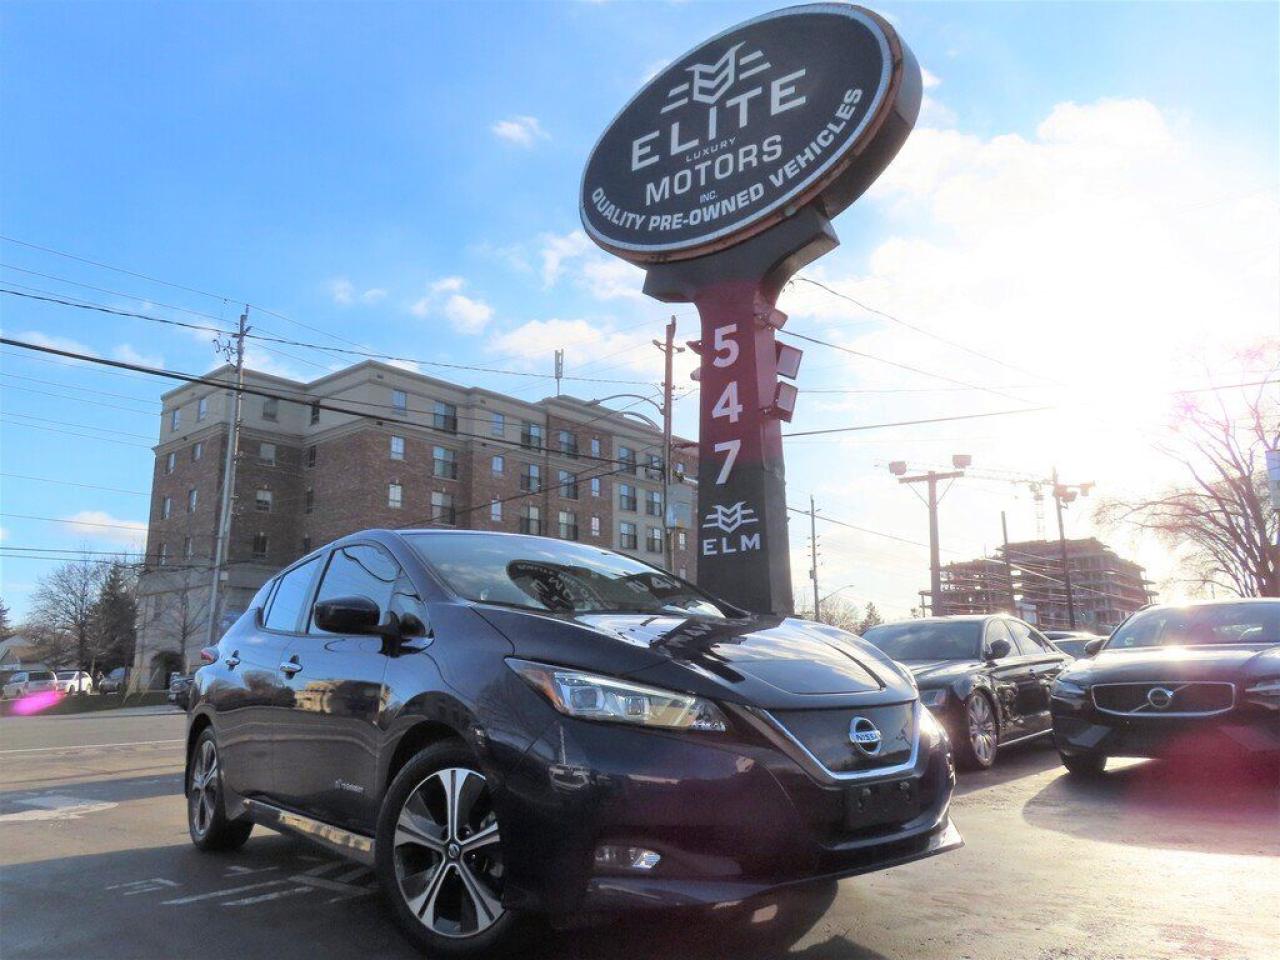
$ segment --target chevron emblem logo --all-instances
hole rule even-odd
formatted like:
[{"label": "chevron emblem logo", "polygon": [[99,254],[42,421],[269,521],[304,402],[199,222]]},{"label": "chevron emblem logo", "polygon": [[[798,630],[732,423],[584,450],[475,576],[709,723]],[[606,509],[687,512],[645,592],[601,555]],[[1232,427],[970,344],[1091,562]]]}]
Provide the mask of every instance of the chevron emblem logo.
[{"label": "chevron emblem logo", "polygon": [[710,106],[715,104],[740,80],[748,79],[771,68],[771,64],[759,49],[740,55],[739,50],[745,44],[739,43],[732,46],[713,64],[697,63],[687,68],[690,79],[673,87],[668,93],[668,102],[660,111],[664,114],[681,107],[692,101]]},{"label": "chevron emblem logo", "polygon": [[732,532],[745,525],[758,523],[755,512],[752,508],[748,507],[745,501],[740,501],[730,506],[717,505],[708,513],[703,523],[703,528],[716,528],[727,534]]}]

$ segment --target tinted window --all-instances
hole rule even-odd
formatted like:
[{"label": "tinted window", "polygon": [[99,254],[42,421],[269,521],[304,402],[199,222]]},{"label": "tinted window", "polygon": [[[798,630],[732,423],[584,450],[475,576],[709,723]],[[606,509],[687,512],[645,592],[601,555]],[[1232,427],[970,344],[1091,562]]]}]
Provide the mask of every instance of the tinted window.
[{"label": "tinted window", "polygon": [[[316,602],[342,597],[360,596],[374,601],[384,614],[391,607],[397,581],[400,575],[400,567],[387,551],[372,545],[356,545],[339,548],[333,552],[316,597]],[[312,623],[309,629],[311,633],[326,633]]]},{"label": "tinted window", "polygon": [[863,638],[874,644],[892,658],[898,660],[967,660],[976,658],[981,640],[982,623],[978,621],[916,621],[874,627],[864,633]]},{"label": "tinted window", "polygon": [[47,681],[55,679],[52,671],[34,671],[29,674],[29,679],[33,681]]},{"label": "tinted window", "polygon": [[268,629],[289,632],[296,631],[300,613],[306,600],[317,565],[317,558],[313,558],[280,577],[274,596],[264,619],[264,624]]},{"label": "tinted window", "polygon": [[1118,628],[1106,645],[1107,650],[1159,646],[1208,645],[1237,643],[1270,644],[1280,643],[1280,603],[1261,601],[1245,602],[1174,608],[1155,608],[1135,615]]},{"label": "tinted window", "polygon": [[1056,647],[1068,655],[1077,658],[1084,656],[1084,646],[1086,641],[1079,639],[1062,639],[1054,641]]},{"label": "tinted window", "polygon": [[561,612],[621,612],[689,614],[725,619],[729,613],[692,585],[644,563],[613,552],[588,545],[523,536],[460,534],[409,534],[404,537],[455,593],[468,599],[531,609]]},{"label": "tinted window", "polygon": [[1010,656],[1020,656],[1020,651],[1004,621],[996,619],[990,622],[987,627],[986,636],[986,648],[988,652],[995,640],[1002,639],[1008,642],[1010,646]]},{"label": "tinted window", "polygon": [[1044,652],[1031,636],[1030,628],[1024,622],[1011,620],[1005,622],[1013,638],[1015,649],[1023,655],[1033,655]]},{"label": "tinted window", "polygon": [[76,679],[78,675],[78,671],[70,670],[65,670],[63,671],[56,671],[57,679],[62,680],[71,680]]}]

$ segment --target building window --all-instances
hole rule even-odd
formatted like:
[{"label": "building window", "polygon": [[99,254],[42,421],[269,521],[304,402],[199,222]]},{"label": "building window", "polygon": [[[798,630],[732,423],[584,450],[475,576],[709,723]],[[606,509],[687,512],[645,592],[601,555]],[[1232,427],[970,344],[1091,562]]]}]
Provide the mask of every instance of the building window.
[{"label": "building window", "polygon": [[314,489],[310,487],[305,491],[304,502],[304,512],[308,514],[312,513],[314,508]]},{"label": "building window", "polygon": [[499,412],[493,412],[491,415],[491,425],[490,430],[491,436],[499,438],[505,438],[505,415]]},{"label": "building window", "polygon": [[401,390],[392,390],[391,395],[393,410],[398,413],[407,413],[407,394]]},{"label": "building window", "polygon": [[638,507],[636,488],[630,484],[623,483],[618,485],[619,493],[619,509],[629,511],[636,511]]},{"label": "building window", "polygon": [[543,445],[543,426],[526,420],[522,425],[520,445],[530,449],[540,449]]},{"label": "building window", "polygon": [[194,513],[198,504],[198,491],[195,487],[188,490],[187,501],[187,509],[188,513]]},{"label": "building window", "polygon": [[601,533],[601,521],[599,515],[592,515],[590,518],[590,530],[592,537],[598,538]]},{"label": "building window", "polygon": [[321,407],[319,401],[313,401],[310,406],[310,424],[315,425],[319,423],[320,419]]},{"label": "building window", "polygon": [[440,401],[435,401],[433,409],[433,427],[453,433],[457,433],[457,409],[455,405]]},{"label": "building window", "polygon": [[453,525],[456,519],[453,494],[439,491],[433,491],[430,496],[431,510],[431,519],[433,523]]},{"label": "building window", "polygon": [[310,536],[305,536],[302,538],[301,553],[304,554],[309,553],[311,550],[312,541]]},{"label": "building window", "polygon": [[193,545],[193,537],[189,536],[184,537],[183,552],[184,557],[188,559],[192,558],[194,554]]},{"label": "building window", "polygon": [[576,436],[571,432],[567,430],[559,430],[557,434],[557,445],[560,453],[577,458],[579,452]]},{"label": "building window", "polygon": [[199,461],[203,455],[203,441],[198,441],[193,445],[191,458],[193,463]]},{"label": "building window", "polygon": [[649,526],[646,532],[646,549],[652,553],[662,553],[664,548],[663,535],[661,528]]},{"label": "building window", "polygon": [[259,450],[259,461],[264,465],[275,466],[276,462],[276,445],[272,443],[261,443]]},{"label": "building window", "polygon": [[165,566],[167,562],[167,544],[162,542],[159,545],[157,553],[157,564],[160,566]]},{"label": "building window", "polygon": [[198,422],[205,420],[208,413],[208,396],[199,398],[197,405],[197,414],[196,418]]},{"label": "building window", "polygon": [[655,490],[645,490],[645,513],[649,516],[660,517],[663,515],[661,491]]},{"label": "building window", "polygon": [[504,474],[505,466],[504,456],[496,455],[491,458],[491,472],[493,476],[500,476]]},{"label": "building window", "polygon": [[559,511],[558,516],[558,534],[561,539],[570,540],[578,540],[578,530],[576,518],[576,514],[572,511]]},{"label": "building window", "polygon": [[265,532],[260,531],[253,537],[252,550],[252,554],[255,559],[266,559],[268,550],[268,539]]},{"label": "building window", "polygon": [[522,491],[529,492],[537,492],[541,490],[541,479],[540,466],[536,464],[526,464],[522,473],[520,480],[520,487]]},{"label": "building window", "polygon": [[536,506],[528,505],[523,508],[520,520],[520,532],[526,534],[537,535],[541,535],[540,512],[540,508]]},{"label": "building window", "polygon": [[170,411],[170,429],[175,432],[180,428],[181,422],[181,407],[176,407]]},{"label": "building window", "polygon": [[314,468],[316,464],[317,452],[317,445],[312,445],[308,447],[307,458],[307,468]]},{"label": "building window", "polygon": [[273,501],[273,496],[270,490],[260,489],[256,491],[255,508],[257,512],[271,512]]},{"label": "building window", "polygon": [[161,519],[166,520],[170,518],[172,510],[172,498],[167,496],[162,499]]},{"label": "building window", "polygon": [[398,509],[402,507],[403,497],[403,489],[401,484],[392,482],[388,486],[388,508]]},{"label": "building window", "polygon": [[591,496],[599,498],[602,494],[602,480],[598,477],[592,477],[590,483]]},{"label": "building window", "polygon": [[637,528],[636,524],[632,522],[622,521],[619,526],[620,534],[620,541],[622,549],[637,549],[638,545]]},{"label": "building window", "polygon": [[491,500],[490,509],[490,519],[494,522],[502,522],[502,503],[501,499],[495,498]]},{"label": "building window", "polygon": [[270,421],[276,421],[278,417],[279,402],[277,398],[269,397],[264,399],[262,407],[262,419]]},{"label": "building window", "polygon": [[677,548],[684,551],[687,547],[687,536],[685,531],[681,530],[677,532]]},{"label": "building window", "polygon": [[558,473],[558,483],[560,490],[560,495],[567,499],[578,500],[578,484],[576,475],[567,470],[560,470]]},{"label": "building window", "polygon": [[682,579],[687,579],[687,569],[684,565],[678,568],[678,576]]},{"label": "building window", "polygon": [[437,446],[433,448],[433,475],[438,478],[457,480],[457,469],[456,452],[451,449]]},{"label": "building window", "polygon": [[664,472],[663,467],[663,460],[661,456],[656,454],[650,454],[648,458],[648,465],[646,469],[646,475],[648,479],[657,480],[663,479]]},{"label": "building window", "polygon": [[618,455],[619,465],[625,472],[636,473],[636,453],[634,449],[626,446],[620,446],[618,449]]},{"label": "building window", "polygon": [[593,437],[590,442],[591,456],[598,458],[602,456],[602,444],[601,439],[597,437]]},{"label": "building window", "polygon": [[405,441],[403,437],[393,435],[390,438],[390,460],[404,460],[405,454]]},{"label": "building window", "polygon": [[176,452],[171,452],[167,454],[165,465],[165,474],[172,474],[176,467]]}]

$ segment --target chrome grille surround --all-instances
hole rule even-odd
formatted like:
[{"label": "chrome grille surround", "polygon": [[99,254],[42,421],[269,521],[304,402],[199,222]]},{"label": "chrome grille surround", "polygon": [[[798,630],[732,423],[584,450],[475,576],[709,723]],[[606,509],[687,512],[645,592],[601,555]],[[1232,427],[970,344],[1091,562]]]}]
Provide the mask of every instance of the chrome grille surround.
[{"label": "chrome grille surround", "polygon": [[[1095,684],[1090,686],[1090,695],[1095,708],[1102,713],[1119,716],[1140,717],[1163,717],[1182,718],[1211,716],[1228,712],[1234,708],[1236,699],[1235,684],[1225,681],[1190,681],[1157,680]],[[1187,700],[1193,693],[1212,696],[1211,687],[1223,688],[1226,699],[1225,705],[1204,709],[1185,709]],[[1168,708],[1158,709],[1148,700],[1148,693],[1154,689],[1162,689],[1172,693]],[[1098,690],[1105,690],[1104,698],[1111,706],[1104,706],[1098,699]]]}]

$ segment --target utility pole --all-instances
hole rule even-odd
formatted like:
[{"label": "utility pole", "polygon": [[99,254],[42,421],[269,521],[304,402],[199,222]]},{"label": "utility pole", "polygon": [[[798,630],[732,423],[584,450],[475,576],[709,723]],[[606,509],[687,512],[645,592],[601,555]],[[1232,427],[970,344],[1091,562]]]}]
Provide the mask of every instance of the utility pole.
[{"label": "utility pole", "polygon": [[923,474],[912,476],[905,476],[907,465],[905,461],[894,461],[889,464],[890,472],[899,478],[900,483],[908,484],[927,483],[927,496],[925,500],[929,513],[929,529],[931,584],[930,591],[932,616],[946,616],[945,604],[942,599],[938,514],[938,505],[941,499],[938,494],[938,482],[944,480],[953,480],[964,476],[964,469],[971,465],[972,459],[969,455],[953,455],[952,462],[957,470],[942,472],[931,470]]},{"label": "utility pole", "polygon": [[813,495],[811,493],[810,500],[811,552],[811,567],[810,574],[813,584],[814,608],[814,620],[820,623],[820,607],[818,574],[817,551],[816,520],[816,509]]},{"label": "utility pole", "polygon": [[1055,466],[1052,476],[1052,490],[1056,508],[1063,581],[1067,598],[1069,628],[1075,630],[1077,622],[1068,557],[1068,550],[1065,535],[1063,514],[1064,504],[1068,504],[1075,500],[1077,496],[1087,496],[1094,485],[1093,481],[1077,484],[1064,484],[1059,481],[1058,471]]},{"label": "utility pole", "polygon": [[1003,547],[1003,555],[1011,614],[1016,616],[1018,612],[1015,593],[1012,569],[1010,558],[1006,513],[1002,509],[1001,516]]},{"label": "utility pole", "polygon": [[216,537],[208,618],[208,646],[214,646],[218,640],[218,609],[221,580],[228,551],[238,448],[242,418],[245,338],[249,329],[247,325],[249,308],[247,304],[239,319],[238,330],[231,342],[215,341],[215,349],[229,360],[234,354],[235,370],[235,386],[233,394],[233,411],[228,430],[228,438],[224,462],[220,508]]},{"label": "utility pole", "polygon": [[664,555],[665,565],[669,572],[674,572],[674,537],[675,517],[669,506],[673,472],[672,462],[673,358],[675,353],[683,352],[685,348],[675,346],[676,319],[673,315],[665,327],[665,341],[651,341],[664,353],[664,376],[662,409],[663,425],[663,458],[662,462]]}]

